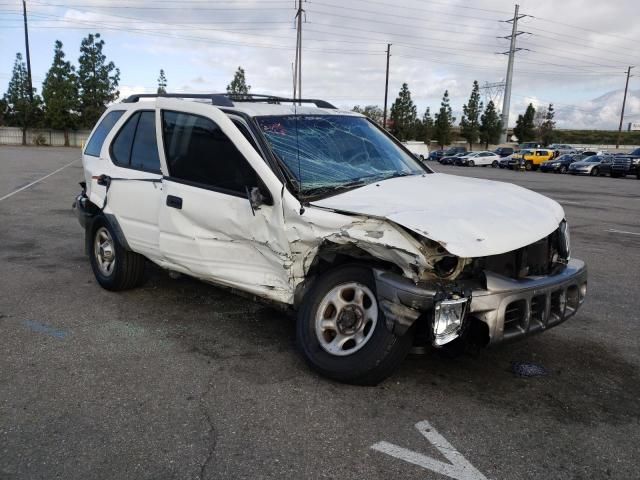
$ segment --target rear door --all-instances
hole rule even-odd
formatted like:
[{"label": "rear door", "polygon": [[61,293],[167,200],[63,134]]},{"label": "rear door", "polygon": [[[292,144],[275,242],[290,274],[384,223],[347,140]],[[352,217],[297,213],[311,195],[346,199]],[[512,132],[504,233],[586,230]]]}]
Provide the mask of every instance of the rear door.
[{"label": "rear door", "polygon": [[103,149],[111,164],[106,172],[113,179],[110,185],[105,213],[114,215],[131,249],[155,260],[159,254],[159,236],[158,219],[161,196],[162,171],[159,154],[155,103],[150,102],[149,107],[142,110],[129,110],[115,134],[111,136],[107,148]]},{"label": "rear door", "polygon": [[[222,111],[209,105],[160,99],[165,104],[159,111],[162,124],[163,152],[169,174],[163,179],[163,198],[160,208],[160,245],[165,263],[172,268],[203,279],[230,286],[265,297],[286,302],[293,301],[288,267],[291,263],[289,244],[284,234],[284,222],[280,196],[282,185],[249,141]],[[253,188],[258,188],[266,200],[258,209],[253,210],[247,194]]]}]

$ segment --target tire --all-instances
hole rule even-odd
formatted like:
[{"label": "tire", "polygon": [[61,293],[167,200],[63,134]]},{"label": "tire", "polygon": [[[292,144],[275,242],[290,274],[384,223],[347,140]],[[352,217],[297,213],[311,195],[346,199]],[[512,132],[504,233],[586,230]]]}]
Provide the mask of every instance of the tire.
[{"label": "tire", "polygon": [[599,171],[598,167],[594,167],[594,169],[593,167],[590,173],[590,176],[599,176]]},{"label": "tire", "polygon": [[[403,336],[394,335],[386,328],[384,315],[375,297],[375,283],[371,270],[360,265],[346,265],[338,267],[323,274],[317,279],[310,291],[306,294],[298,314],[297,325],[297,343],[307,362],[312,369],[325,376],[341,382],[362,385],[375,385],[391,375],[404,359],[412,347],[415,330],[414,326]],[[339,321],[358,321],[360,326],[353,330],[352,325],[340,326]],[[347,339],[341,347],[333,342],[340,336]],[[356,318],[340,316],[350,312],[355,313]],[[362,293],[361,302],[356,301],[358,291]],[[335,300],[344,304],[336,308]],[[343,331],[339,329],[352,327],[352,330]],[[327,322],[327,327],[323,328],[323,322]],[[354,340],[359,336],[360,340]]]},{"label": "tire", "polygon": [[476,166],[475,165],[475,162],[473,160],[469,160],[467,164],[467,166],[472,167]]},{"label": "tire", "polygon": [[566,173],[567,171],[567,167],[563,165],[562,165],[559,170],[559,173],[562,174]]},{"label": "tire", "polygon": [[[127,250],[120,244],[110,224],[103,218],[98,218],[94,223],[91,235],[91,241],[89,253],[92,269],[96,279],[103,288],[113,291],[127,290],[139,286],[144,281],[145,259],[142,255]],[[110,263],[108,258],[112,258]]]},{"label": "tire", "polygon": [[491,165],[493,169],[494,168],[497,168],[499,166],[499,162],[496,160],[494,160]]},{"label": "tire", "polygon": [[526,161],[525,164],[525,170],[528,171],[532,171],[533,169],[533,165],[531,161]]}]

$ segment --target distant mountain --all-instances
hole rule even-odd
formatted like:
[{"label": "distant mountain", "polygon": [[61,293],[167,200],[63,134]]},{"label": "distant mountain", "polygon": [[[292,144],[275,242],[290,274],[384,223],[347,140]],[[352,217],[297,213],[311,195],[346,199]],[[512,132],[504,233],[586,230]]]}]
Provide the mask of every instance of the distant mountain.
[{"label": "distant mountain", "polygon": [[[602,129],[613,130],[618,128],[624,90],[620,89],[608,92],[592,100],[573,106],[556,106],[556,118],[557,128],[578,129]],[[628,90],[623,129],[626,129],[629,121],[640,121],[640,90]]]}]

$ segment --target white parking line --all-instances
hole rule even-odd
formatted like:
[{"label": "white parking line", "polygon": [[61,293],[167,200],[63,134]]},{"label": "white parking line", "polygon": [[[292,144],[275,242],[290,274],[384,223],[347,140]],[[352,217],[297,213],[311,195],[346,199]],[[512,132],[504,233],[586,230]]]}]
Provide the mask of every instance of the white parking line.
[{"label": "white parking line", "polygon": [[66,168],[70,166],[81,159],[76,159],[71,162],[52,172],[14,191],[2,197],[0,197],[0,201],[7,199],[16,194],[44,180]]},{"label": "white parking line", "polygon": [[430,425],[428,421],[422,421],[414,425],[418,430],[450,463],[446,463],[433,458],[384,441],[379,442],[371,446],[370,448],[407,462],[457,480],[487,480],[487,478],[480,472],[441,435]]},{"label": "white parking line", "polygon": [[632,232],[619,230],[613,229],[609,229],[604,231],[614,233],[631,235],[640,236],[640,233],[636,232]]}]

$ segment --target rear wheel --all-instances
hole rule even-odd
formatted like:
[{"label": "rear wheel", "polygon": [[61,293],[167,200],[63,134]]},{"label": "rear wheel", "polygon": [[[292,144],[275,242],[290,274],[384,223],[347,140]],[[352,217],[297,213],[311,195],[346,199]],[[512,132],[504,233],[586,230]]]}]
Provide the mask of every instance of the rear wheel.
[{"label": "rear wheel", "polygon": [[567,172],[567,167],[563,165],[562,165],[559,170],[559,173],[563,174]]},{"label": "rear wheel", "polygon": [[475,162],[473,160],[469,160],[468,162],[468,166],[470,167],[474,167],[475,166]]},{"label": "rear wheel", "polygon": [[499,162],[496,160],[494,160],[491,165],[493,169],[494,168],[497,168],[499,166]]},{"label": "rear wheel", "polygon": [[533,170],[533,163],[530,161],[526,161],[525,164],[525,170],[529,171]]},{"label": "rear wheel", "polygon": [[118,240],[110,224],[104,218],[100,218],[95,221],[92,234],[92,245],[89,253],[92,269],[99,284],[105,289],[115,291],[130,289],[139,285],[144,281],[145,260],[143,256],[125,249]]},{"label": "rear wheel", "polygon": [[355,265],[339,267],[320,276],[306,296],[300,309],[297,322],[297,342],[308,364],[320,374],[342,382],[366,385],[375,385],[391,375],[408,353],[413,343],[414,331],[413,327],[403,336],[394,335],[386,328],[384,315],[378,304],[372,272],[367,268]]}]

